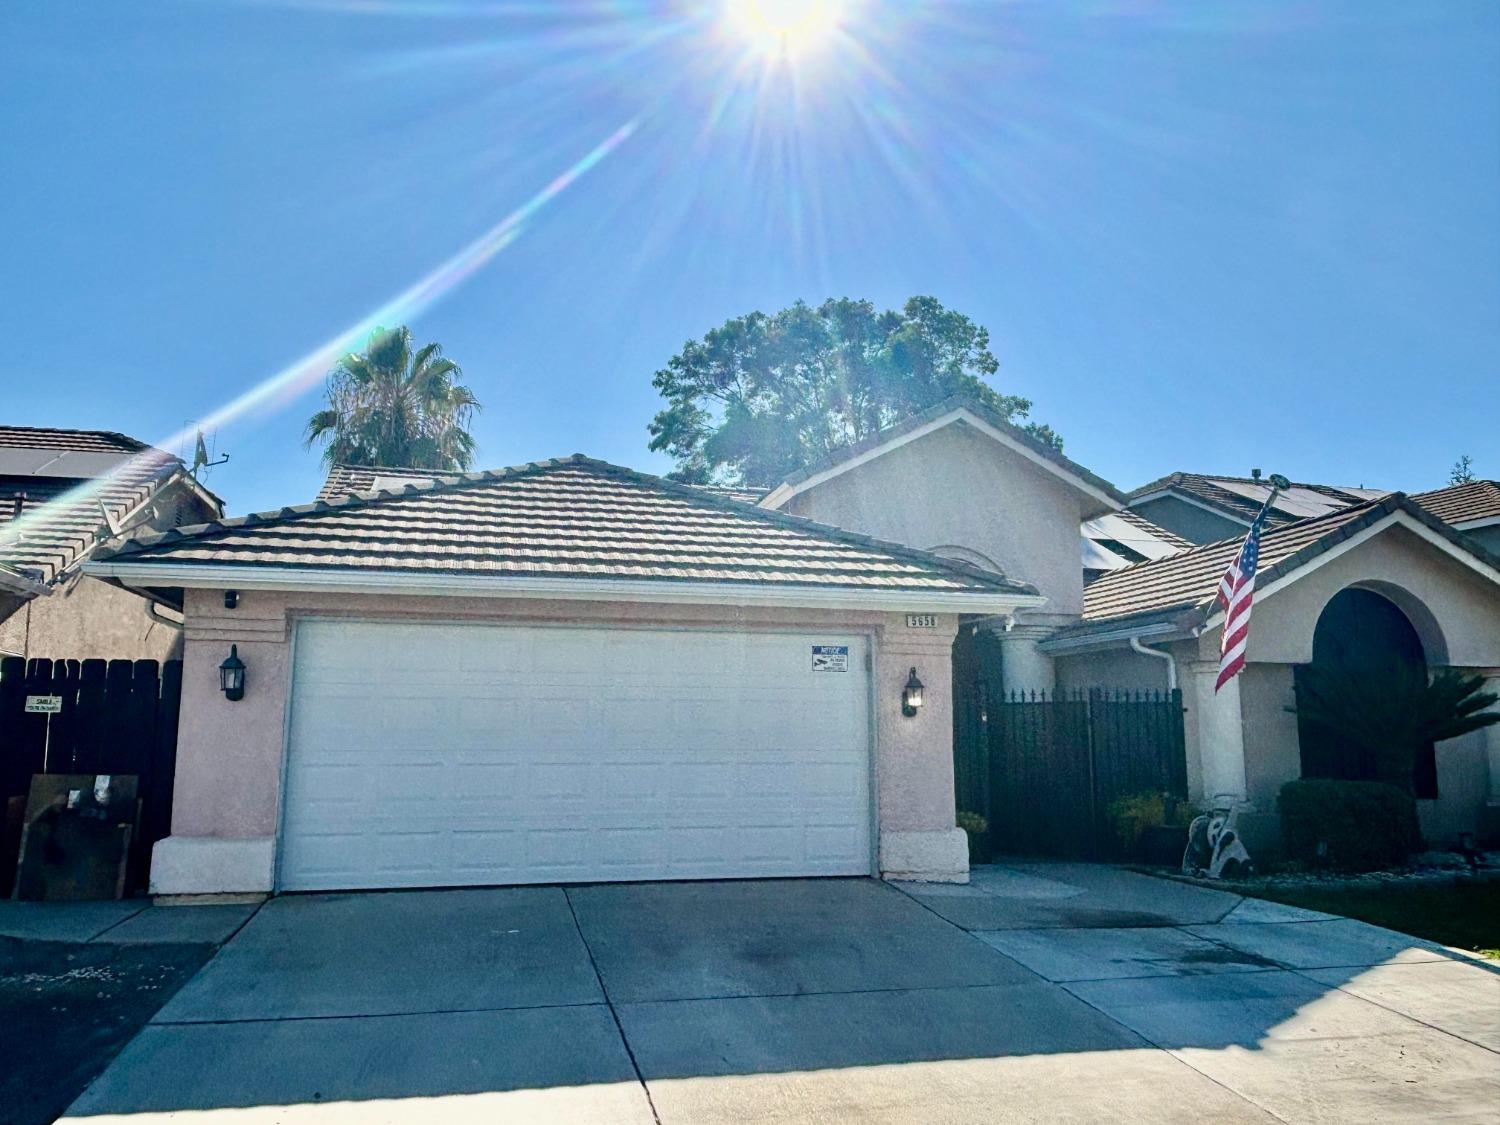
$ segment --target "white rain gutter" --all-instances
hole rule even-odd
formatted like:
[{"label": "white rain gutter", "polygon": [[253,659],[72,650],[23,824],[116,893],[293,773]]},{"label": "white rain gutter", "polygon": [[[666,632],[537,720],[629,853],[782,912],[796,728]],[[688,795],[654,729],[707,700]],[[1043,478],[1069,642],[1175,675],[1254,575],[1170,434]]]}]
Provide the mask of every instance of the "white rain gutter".
[{"label": "white rain gutter", "polygon": [[233,566],[91,560],[84,564],[83,572],[97,578],[112,578],[127,586],[292,591],[324,590],[351,593],[532,598],[539,599],[625,601],[656,603],[863,609],[884,611],[1003,615],[1043,606],[1047,600],[1043,595],[983,591],[897,590],[879,587],[840,589],[770,584],[555,577],[430,574],[382,571],[364,573],[313,568]]},{"label": "white rain gutter", "polygon": [[1167,664],[1168,691],[1175,691],[1178,686],[1178,672],[1176,659],[1170,652],[1150,647],[1142,643],[1138,634],[1132,634],[1129,638],[1130,649],[1140,654],[1165,660]]},{"label": "white rain gutter", "polygon": [[157,601],[147,598],[146,603],[147,613],[153,620],[179,631],[184,629],[185,622],[181,620],[176,620],[162,615],[159,610]]},{"label": "white rain gutter", "polygon": [[1182,633],[1182,627],[1171,622],[1160,622],[1148,625],[1125,626],[1112,630],[1075,637],[1045,640],[1037,646],[1040,651],[1051,654],[1073,652],[1099,647],[1111,647],[1115,642],[1128,641],[1134,638],[1175,636]]}]

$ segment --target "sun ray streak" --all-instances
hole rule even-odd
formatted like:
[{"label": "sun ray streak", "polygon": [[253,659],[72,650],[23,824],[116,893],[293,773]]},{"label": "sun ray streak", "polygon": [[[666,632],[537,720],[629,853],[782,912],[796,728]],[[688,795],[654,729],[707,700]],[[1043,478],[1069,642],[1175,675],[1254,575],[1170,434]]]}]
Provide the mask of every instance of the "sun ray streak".
[{"label": "sun ray streak", "polygon": [[[156,450],[173,450],[194,439],[196,430],[213,431],[259,408],[286,403],[323,377],[338,358],[363,341],[373,329],[383,324],[405,323],[419,315],[482,268],[522,233],[525,223],[623,144],[639,128],[640,116],[626,122],[505,217],[404,290],[278,372],[259,382],[191,427],[178,431],[155,445]],[[24,538],[64,509],[96,500],[113,477],[143,469],[161,456],[153,450],[130,459],[108,477],[92,479],[7,523],[0,533],[0,544]]]}]

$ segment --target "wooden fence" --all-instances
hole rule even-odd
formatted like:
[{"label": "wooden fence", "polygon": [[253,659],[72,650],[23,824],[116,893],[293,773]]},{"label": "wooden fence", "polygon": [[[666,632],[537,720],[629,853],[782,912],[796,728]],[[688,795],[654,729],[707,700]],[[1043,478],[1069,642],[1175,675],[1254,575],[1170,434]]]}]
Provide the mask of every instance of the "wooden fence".
[{"label": "wooden fence", "polygon": [[977,714],[958,720],[956,746],[959,807],[982,813],[989,822],[989,849],[998,853],[1089,859],[1118,858],[1108,808],[1120,796],[1157,791],[1186,798],[1187,784],[1181,692],[1124,693],[1096,690],[1049,697],[1041,692],[976,699]]},{"label": "wooden fence", "polygon": [[[6,840],[0,850],[0,893],[7,892],[14,872],[14,848],[19,829],[16,797],[23,807],[33,773],[95,773],[130,774],[139,777],[140,817],[132,848],[132,885],[143,886],[151,844],[169,834],[183,662],[24,659],[9,657],[0,660],[0,811],[8,811]],[[58,697],[56,713],[27,712],[27,698]]]}]

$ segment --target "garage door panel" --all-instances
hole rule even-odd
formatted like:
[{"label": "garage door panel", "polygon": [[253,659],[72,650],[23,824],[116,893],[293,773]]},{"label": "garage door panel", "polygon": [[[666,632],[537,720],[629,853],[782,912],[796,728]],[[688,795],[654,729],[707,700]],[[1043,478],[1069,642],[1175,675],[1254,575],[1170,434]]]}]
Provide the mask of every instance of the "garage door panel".
[{"label": "garage door panel", "polygon": [[[863,638],[845,636],[306,621],[298,627],[280,877],[287,890],[590,880],[869,873],[870,865],[868,688]],[[812,672],[810,644],[849,644],[851,672]]]}]

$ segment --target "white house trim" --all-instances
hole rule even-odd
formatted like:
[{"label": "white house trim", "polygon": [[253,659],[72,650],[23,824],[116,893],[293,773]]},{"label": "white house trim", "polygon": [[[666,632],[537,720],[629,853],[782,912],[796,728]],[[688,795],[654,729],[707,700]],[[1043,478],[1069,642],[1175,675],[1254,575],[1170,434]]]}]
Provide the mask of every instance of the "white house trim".
[{"label": "white house trim", "polygon": [[1450,525],[1458,530],[1467,531],[1492,526],[1500,526],[1500,515],[1455,522]]},{"label": "white house trim", "polygon": [[1123,626],[1112,630],[1075,637],[1043,640],[1036,648],[1047,654],[1073,654],[1093,650],[1115,647],[1118,642],[1139,639],[1184,636],[1184,630],[1176,624],[1169,622],[1160,622],[1143,625]]},{"label": "white house trim", "polygon": [[288,567],[258,567],[136,562],[104,560],[85,563],[84,572],[95,577],[116,579],[126,586],[295,591],[315,589],[352,593],[498,597],[659,603],[865,609],[882,611],[999,614],[1042,607],[1048,599],[1040,595],[981,591],[906,591],[879,589],[838,589],[751,584],[609,579],[426,574],[385,571],[360,572]]},{"label": "white house trim", "polygon": [[961,405],[938,418],[922,424],[818,472],[794,484],[785,482],[777,486],[758,503],[760,507],[779,510],[793,497],[876,458],[884,455],[956,422],[963,422],[1105,505],[1111,510],[1120,510],[1124,505],[1104,491],[984,420]]}]

